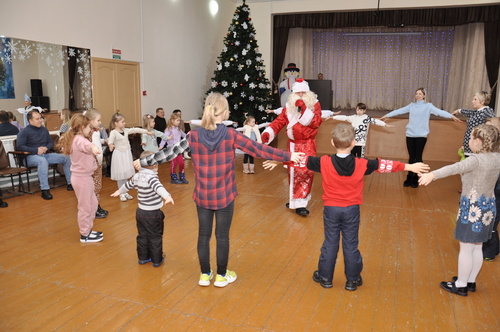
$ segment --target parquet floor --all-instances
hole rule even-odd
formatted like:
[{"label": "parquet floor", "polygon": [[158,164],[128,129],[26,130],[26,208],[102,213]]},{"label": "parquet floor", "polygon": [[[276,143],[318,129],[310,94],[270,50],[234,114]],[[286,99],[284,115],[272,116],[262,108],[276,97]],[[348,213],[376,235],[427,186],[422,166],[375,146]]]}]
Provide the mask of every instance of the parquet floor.
[{"label": "parquet floor", "polygon": [[196,250],[197,232],[196,208],[191,198],[194,184],[191,162],[185,162],[189,185],[169,185],[167,164],[160,167],[160,178],[173,196],[176,205],[163,207],[166,216],[164,242],[165,264],[158,268],[137,265],[135,213],[137,200],[122,202],[109,196],[116,188],[116,182],[104,178],[102,206],[110,212],[108,218],[95,221],[95,229],[105,233],[104,242],[81,245],[76,220],[76,198],[63,187],[52,190],[53,201],[44,201],[39,194],[8,198],[9,207],[0,211],[0,331],[189,331],[227,330],[246,331],[500,331],[500,291],[499,261],[485,263],[478,279],[478,291],[465,298],[452,295],[440,289],[439,282],[457,274],[458,242],[452,238],[459,197],[460,181],[458,176],[438,181],[425,188],[402,188],[404,173],[374,174],[366,178],[359,246],[364,258],[363,286],[354,292],[344,291],[343,261],[340,253],[332,289],[324,289],[312,281],[311,276],[316,267],[323,236],[320,175],[315,179],[309,217],[303,218],[284,208],[287,197],[287,173],[281,166],[271,172],[262,170],[258,159],[255,176],[242,174],[242,156],[238,156],[237,179],[239,193],[232,227],[229,268],[238,272],[238,281],[224,288],[198,286],[199,268]]}]

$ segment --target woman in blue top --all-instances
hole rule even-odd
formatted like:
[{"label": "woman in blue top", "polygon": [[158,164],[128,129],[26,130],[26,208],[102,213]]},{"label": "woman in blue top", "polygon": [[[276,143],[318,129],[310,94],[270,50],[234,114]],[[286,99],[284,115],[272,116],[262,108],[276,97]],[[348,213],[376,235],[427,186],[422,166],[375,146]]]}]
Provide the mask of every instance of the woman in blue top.
[{"label": "woman in blue top", "polygon": [[[431,114],[461,122],[457,117],[445,111],[438,109],[431,103],[426,103],[425,98],[426,92],[424,88],[418,88],[415,92],[415,101],[402,108],[397,109],[387,114],[381,118],[381,120],[403,114],[409,113],[409,121],[406,127],[406,141],[409,157],[409,163],[422,162],[422,156],[429,132],[429,120]],[[418,188],[418,175],[412,172],[408,172],[407,180],[403,182],[405,187],[409,187]]]}]

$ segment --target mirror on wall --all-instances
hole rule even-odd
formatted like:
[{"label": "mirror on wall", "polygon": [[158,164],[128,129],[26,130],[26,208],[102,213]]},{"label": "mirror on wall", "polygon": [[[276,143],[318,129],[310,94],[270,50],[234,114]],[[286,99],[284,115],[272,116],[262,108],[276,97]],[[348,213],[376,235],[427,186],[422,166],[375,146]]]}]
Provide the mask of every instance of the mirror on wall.
[{"label": "mirror on wall", "polygon": [[0,37],[0,109],[14,111],[24,106],[25,93],[30,97],[33,106],[39,106],[50,111],[59,111],[64,108],[68,108],[74,111],[92,108],[91,72],[90,49],[61,45],[40,42],[8,37]]}]

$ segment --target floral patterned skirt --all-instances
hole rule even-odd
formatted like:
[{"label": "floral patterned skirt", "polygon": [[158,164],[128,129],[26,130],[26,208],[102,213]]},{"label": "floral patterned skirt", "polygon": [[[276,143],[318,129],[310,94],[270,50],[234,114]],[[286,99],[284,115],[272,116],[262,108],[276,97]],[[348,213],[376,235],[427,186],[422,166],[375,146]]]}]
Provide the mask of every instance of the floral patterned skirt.
[{"label": "floral patterned skirt", "polygon": [[457,217],[455,232],[455,238],[461,242],[474,243],[486,242],[491,238],[495,217],[497,212],[495,198],[493,197],[487,197],[483,195],[479,196],[472,193],[469,197],[462,195],[460,202],[460,208]]}]

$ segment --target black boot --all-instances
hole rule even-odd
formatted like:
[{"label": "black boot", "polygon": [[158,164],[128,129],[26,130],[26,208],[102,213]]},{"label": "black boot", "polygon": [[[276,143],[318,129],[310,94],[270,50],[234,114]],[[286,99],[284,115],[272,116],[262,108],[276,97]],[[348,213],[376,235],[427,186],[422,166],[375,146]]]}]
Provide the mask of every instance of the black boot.
[{"label": "black boot", "polygon": [[107,215],[108,215],[109,212],[106,210],[102,209],[100,205],[98,205],[97,213],[98,212],[102,214]]}]

